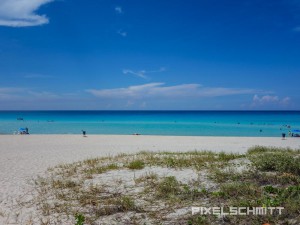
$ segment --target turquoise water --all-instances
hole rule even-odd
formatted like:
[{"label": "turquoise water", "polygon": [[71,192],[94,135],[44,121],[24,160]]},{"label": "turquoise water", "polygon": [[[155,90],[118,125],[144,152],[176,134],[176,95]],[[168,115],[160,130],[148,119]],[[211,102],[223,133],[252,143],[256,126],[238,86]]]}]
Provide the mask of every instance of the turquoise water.
[{"label": "turquoise water", "polygon": [[[184,136],[188,135],[195,136],[260,136],[264,137],[281,136],[281,133],[288,133],[289,130],[300,129],[300,111],[0,111],[0,134],[11,134],[23,127],[28,127],[30,134],[80,134],[82,130],[86,130],[87,134],[126,134],[139,133],[143,135],[177,135]],[[22,118],[25,120],[17,120],[17,118]],[[288,124],[292,128],[287,128]]]}]

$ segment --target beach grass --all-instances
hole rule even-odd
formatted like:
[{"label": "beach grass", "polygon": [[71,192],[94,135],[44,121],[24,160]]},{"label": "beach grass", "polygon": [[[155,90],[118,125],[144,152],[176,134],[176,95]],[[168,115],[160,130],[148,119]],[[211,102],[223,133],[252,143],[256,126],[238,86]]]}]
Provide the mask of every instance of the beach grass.
[{"label": "beach grass", "polygon": [[[258,147],[250,148],[246,154],[238,154],[216,153],[208,151],[176,152],[141,152],[137,154],[127,154],[98,158],[93,158],[78,162],[60,165],[49,169],[46,175],[35,180],[36,196],[27,204],[33,204],[38,207],[41,221],[47,221],[43,224],[53,224],[59,222],[74,224],[78,223],[78,215],[85,220],[84,224],[109,224],[113,223],[126,224],[187,224],[191,225],[202,224],[300,224],[300,163],[300,151],[296,150],[276,148]],[[252,215],[246,217],[229,215],[223,216],[191,214],[191,206],[211,207],[216,206],[263,207],[284,207],[283,214],[267,215],[262,216]]]}]

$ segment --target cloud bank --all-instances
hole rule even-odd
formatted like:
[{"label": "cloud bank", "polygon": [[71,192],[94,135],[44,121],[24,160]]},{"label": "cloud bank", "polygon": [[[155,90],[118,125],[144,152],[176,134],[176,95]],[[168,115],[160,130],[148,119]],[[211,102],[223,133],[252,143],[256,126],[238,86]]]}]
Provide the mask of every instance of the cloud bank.
[{"label": "cloud bank", "polygon": [[60,97],[59,95],[54,93],[43,91],[38,92],[34,91],[31,90],[27,88],[7,87],[0,87],[0,100],[13,100],[20,99],[18,100],[31,99],[31,100],[38,99],[42,99],[47,100],[52,99],[56,99]]},{"label": "cloud bank", "polygon": [[258,95],[254,95],[253,100],[252,106],[256,107],[256,106],[273,105],[286,105],[290,104],[291,99],[288,97],[281,98],[277,96],[271,95],[266,95],[259,97]]},{"label": "cloud bank", "polygon": [[1,0],[0,3],[0,26],[19,27],[24,27],[41,25],[49,23],[49,19],[44,15],[40,15],[36,14],[36,10],[37,10],[43,5],[50,2],[55,1],[53,0]]},{"label": "cloud bank", "polygon": [[134,98],[157,97],[213,97],[233,95],[248,94],[252,94],[258,91],[257,90],[249,89],[230,88],[216,87],[205,87],[199,84],[183,84],[171,86],[167,86],[163,83],[147,83],[147,84],[125,87],[126,88],[104,89],[99,90],[95,89],[91,89],[85,90],[89,93],[97,97],[108,98]]},{"label": "cloud bank", "polygon": [[23,88],[11,87],[0,87],[0,104],[2,104],[1,100],[2,101],[8,101],[16,99],[18,99],[20,95],[26,91],[27,90]]}]

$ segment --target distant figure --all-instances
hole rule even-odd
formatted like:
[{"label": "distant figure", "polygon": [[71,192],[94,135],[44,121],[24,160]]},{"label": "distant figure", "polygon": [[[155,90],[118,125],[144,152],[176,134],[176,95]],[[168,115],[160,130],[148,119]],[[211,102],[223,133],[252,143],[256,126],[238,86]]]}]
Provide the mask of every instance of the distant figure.
[{"label": "distant figure", "polygon": [[26,126],[25,130],[25,134],[29,134],[29,130]]},{"label": "distant figure", "polygon": [[82,130],[82,133],[83,137],[86,137],[86,131]]},{"label": "distant figure", "polygon": [[288,132],[289,137],[293,136],[292,135],[291,131]]},{"label": "distant figure", "polygon": [[285,139],[286,134],[284,133],[282,133],[282,140],[286,140]]},{"label": "distant figure", "polygon": [[134,135],[140,135],[142,134],[136,133],[131,134]]}]

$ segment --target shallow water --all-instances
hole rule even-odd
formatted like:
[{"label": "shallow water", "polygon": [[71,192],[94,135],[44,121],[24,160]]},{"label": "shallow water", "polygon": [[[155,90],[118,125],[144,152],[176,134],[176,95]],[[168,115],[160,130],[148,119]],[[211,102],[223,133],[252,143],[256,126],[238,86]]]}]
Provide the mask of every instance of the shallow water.
[{"label": "shallow water", "polygon": [[[22,127],[28,127],[31,134],[80,134],[82,130],[86,130],[88,134],[126,134],[139,133],[145,135],[177,135],[184,136],[188,135],[193,136],[255,136],[270,137],[279,136],[283,133],[287,134],[294,129],[300,129],[300,111],[0,111],[0,133],[5,134],[11,134],[18,131]],[[17,118],[23,118],[23,120],[17,120]]]}]

